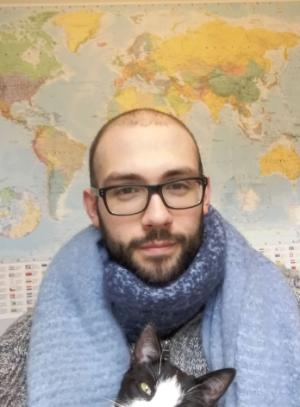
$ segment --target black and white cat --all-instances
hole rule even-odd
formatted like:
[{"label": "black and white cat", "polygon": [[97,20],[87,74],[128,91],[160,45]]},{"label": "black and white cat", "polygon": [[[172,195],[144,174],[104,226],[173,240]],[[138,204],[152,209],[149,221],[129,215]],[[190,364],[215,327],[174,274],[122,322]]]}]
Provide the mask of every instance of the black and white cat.
[{"label": "black and white cat", "polygon": [[223,395],[235,376],[235,370],[231,368],[218,370],[207,374],[199,378],[194,377],[186,374],[170,363],[162,358],[162,352],[159,339],[153,326],[151,324],[146,326],[137,341],[133,355],[132,363],[128,371],[125,373],[117,399],[113,406],[118,407],[213,407],[222,395]]}]

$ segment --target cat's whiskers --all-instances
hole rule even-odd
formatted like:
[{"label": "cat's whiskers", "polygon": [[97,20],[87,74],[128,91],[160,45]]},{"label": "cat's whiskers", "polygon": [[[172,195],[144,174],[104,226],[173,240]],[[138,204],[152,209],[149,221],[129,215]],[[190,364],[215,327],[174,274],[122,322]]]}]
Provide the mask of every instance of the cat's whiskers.
[{"label": "cat's whiskers", "polygon": [[134,357],[128,370],[124,375],[118,395],[117,400],[111,407],[184,407],[182,406],[212,407],[224,393],[236,374],[234,369],[221,369],[210,373],[199,378],[189,375],[172,364],[169,360],[168,346],[166,342],[161,346],[157,335],[153,325],[149,324],[143,330],[135,345],[134,353]]},{"label": "cat's whiskers", "polygon": [[104,400],[112,403],[112,406],[122,407],[126,407],[126,406],[115,401],[104,397],[102,399]]}]

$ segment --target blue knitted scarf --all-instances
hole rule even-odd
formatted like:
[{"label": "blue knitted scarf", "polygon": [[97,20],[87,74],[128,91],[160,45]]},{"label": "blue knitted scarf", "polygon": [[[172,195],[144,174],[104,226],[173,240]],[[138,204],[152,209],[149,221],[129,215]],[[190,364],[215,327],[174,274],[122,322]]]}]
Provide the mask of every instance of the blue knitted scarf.
[{"label": "blue knitted scarf", "polygon": [[[300,407],[300,319],[296,301],[280,271],[259,253],[253,250],[236,230],[222,219],[217,210],[211,209],[205,217],[204,228],[205,232],[203,244],[192,265],[179,279],[161,288],[149,288],[129,272],[111,263],[104,248],[98,248],[99,231],[91,226],[74,237],[55,257],[42,284],[34,316],[28,360],[28,407],[107,407],[116,395],[123,374],[130,362],[126,335],[133,338],[149,316],[158,324],[162,333],[167,333],[187,320],[206,303],[202,329],[202,336],[206,355],[210,370],[232,365],[237,369],[237,377],[220,404],[223,407]],[[156,318],[157,309],[161,315]]]},{"label": "blue knitted scarf", "polygon": [[108,259],[104,262],[104,286],[108,301],[112,306],[112,311],[130,342],[136,340],[143,327],[150,321],[154,322],[159,334],[163,337],[170,334],[195,316],[206,303],[223,279],[225,264],[225,233],[219,217],[211,217],[209,228],[205,218],[204,223],[203,243],[191,265],[178,279],[160,287],[147,284],[140,279],[134,274],[118,264]]}]

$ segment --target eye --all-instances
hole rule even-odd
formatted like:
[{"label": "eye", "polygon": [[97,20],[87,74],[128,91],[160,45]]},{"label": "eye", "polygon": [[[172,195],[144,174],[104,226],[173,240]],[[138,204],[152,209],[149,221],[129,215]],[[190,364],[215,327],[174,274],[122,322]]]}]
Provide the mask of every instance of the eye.
[{"label": "eye", "polygon": [[136,197],[142,194],[144,189],[139,186],[129,185],[127,186],[116,187],[109,190],[109,196],[112,198],[116,199],[123,200]]},{"label": "eye", "polygon": [[175,190],[185,190],[189,189],[189,184],[183,182],[180,182],[173,184],[172,189]]},{"label": "eye", "polygon": [[139,385],[140,390],[147,395],[150,396],[152,395],[152,390],[149,385],[145,382],[140,382]]},{"label": "eye", "polygon": [[165,188],[166,192],[170,194],[177,195],[181,195],[185,194],[191,190],[192,186],[190,182],[186,181],[176,181],[166,185]]},{"label": "eye", "polygon": [[115,189],[115,191],[114,191],[116,195],[122,195],[131,194],[135,193],[139,191],[139,189],[138,187],[130,186],[123,186],[125,187],[120,187]]}]

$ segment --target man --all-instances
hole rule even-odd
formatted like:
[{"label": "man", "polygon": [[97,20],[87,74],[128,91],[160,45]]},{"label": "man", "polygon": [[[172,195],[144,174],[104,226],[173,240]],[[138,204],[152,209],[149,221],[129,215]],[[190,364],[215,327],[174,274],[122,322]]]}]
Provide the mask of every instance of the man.
[{"label": "man", "polygon": [[108,405],[116,396],[122,376],[129,364],[129,349],[146,323],[154,322],[168,347],[170,357],[189,373],[200,374],[212,369],[234,367],[237,371],[236,379],[219,405],[229,407],[267,407],[298,406],[300,398],[300,320],[296,301],[281,273],[268,260],[252,249],[233,227],[228,224],[210,204],[210,182],[203,172],[199,151],[193,135],[182,123],[172,116],[148,108],[127,112],[111,120],[100,131],[90,149],[91,188],[84,190],[84,205],[93,225],[75,236],[56,256],[42,284],[32,326],[27,371],[28,403],[29,407],[72,406],[99,407]]}]

